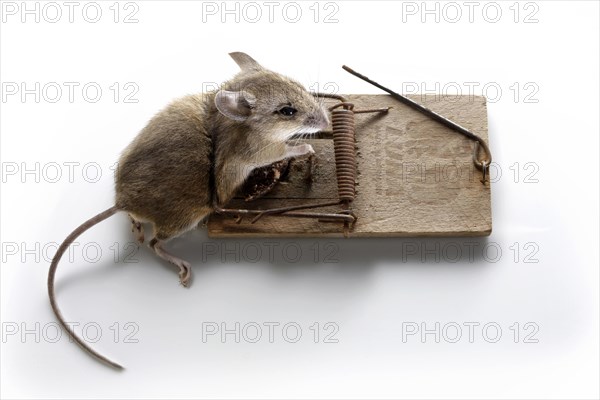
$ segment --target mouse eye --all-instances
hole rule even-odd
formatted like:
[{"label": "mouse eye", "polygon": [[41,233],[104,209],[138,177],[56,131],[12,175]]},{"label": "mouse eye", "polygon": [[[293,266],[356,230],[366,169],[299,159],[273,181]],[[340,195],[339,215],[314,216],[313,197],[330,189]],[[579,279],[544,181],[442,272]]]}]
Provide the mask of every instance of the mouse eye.
[{"label": "mouse eye", "polygon": [[282,115],[287,116],[291,116],[295,114],[297,111],[296,109],[290,106],[285,106],[281,108],[277,111]]}]

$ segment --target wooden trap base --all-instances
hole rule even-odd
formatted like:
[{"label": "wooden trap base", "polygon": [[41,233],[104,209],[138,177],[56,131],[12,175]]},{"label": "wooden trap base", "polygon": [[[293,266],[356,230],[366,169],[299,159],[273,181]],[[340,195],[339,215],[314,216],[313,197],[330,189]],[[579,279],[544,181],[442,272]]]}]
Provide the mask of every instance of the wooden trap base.
[{"label": "wooden trap base", "polygon": [[[347,95],[348,101],[354,103],[356,110],[386,107],[392,107],[387,114],[359,114],[355,115],[358,171],[357,193],[352,207],[357,219],[350,237],[419,236],[488,236],[492,230],[490,190],[489,182],[484,186],[481,182],[482,173],[474,166],[472,159],[476,143],[386,95]],[[296,160],[291,164],[286,182],[281,182],[264,197],[248,203],[238,197],[228,204],[227,208],[265,209],[320,202],[338,199],[333,142],[330,138],[306,140],[313,146],[316,153],[312,168],[312,184],[305,180],[309,165],[305,160]],[[252,225],[247,217],[238,225],[233,217],[213,214],[208,221],[209,237],[343,237],[342,222],[319,222],[315,219],[285,218],[267,215]],[[417,96],[409,97],[475,133],[488,143],[486,99],[478,96]],[[341,209],[337,206],[306,211],[334,212]],[[333,99],[326,104],[337,104]]]}]

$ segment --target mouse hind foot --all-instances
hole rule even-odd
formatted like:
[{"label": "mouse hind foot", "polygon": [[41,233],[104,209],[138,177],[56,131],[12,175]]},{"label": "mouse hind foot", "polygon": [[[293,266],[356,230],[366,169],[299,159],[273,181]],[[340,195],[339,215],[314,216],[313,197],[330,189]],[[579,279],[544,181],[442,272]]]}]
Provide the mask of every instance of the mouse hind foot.
[{"label": "mouse hind foot", "polygon": [[175,256],[166,251],[163,246],[164,242],[163,240],[160,240],[155,237],[150,241],[149,245],[158,256],[163,259],[176,266],[180,268],[179,274],[180,282],[184,287],[188,287],[191,277],[191,267],[190,263]]},{"label": "mouse hind foot", "polygon": [[144,229],[142,223],[131,215],[132,214],[128,214],[130,220],[132,224],[132,228],[131,229],[137,242],[140,244],[143,244],[145,239]]}]

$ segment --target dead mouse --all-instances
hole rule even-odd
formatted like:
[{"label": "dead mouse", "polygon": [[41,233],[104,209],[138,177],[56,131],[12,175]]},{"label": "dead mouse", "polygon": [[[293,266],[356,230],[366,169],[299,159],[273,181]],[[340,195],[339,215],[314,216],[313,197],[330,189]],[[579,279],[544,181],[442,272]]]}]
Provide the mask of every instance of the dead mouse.
[{"label": "dead mouse", "polygon": [[93,350],[67,326],[56,302],[54,291],[54,279],[59,260],[70,244],[89,228],[120,211],[129,213],[137,239],[141,244],[144,240],[143,222],[151,224],[153,231],[149,246],[159,257],[178,267],[181,285],[188,286],[191,276],[190,264],[167,251],[164,246],[167,241],[196,227],[200,221],[226,204],[254,170],[282,160],[314,153],[309,144],[289,145],[286,141],[294,136],[314,133],[326,129],[329,123],[326,109],[298,82],[266,69],[245,53],[236,52],[229,54],[242,70],[234,78],[223,84],[218,92],[185,96],[173,102],[153,117],[122,154],[116,174],[116,200],[115,205],[88,220],[72,232],[59,247],[51,263],[48,278],[48,291],[52,308],[61,325],[80,346],[96,358],[118,369],[123,367]]}]

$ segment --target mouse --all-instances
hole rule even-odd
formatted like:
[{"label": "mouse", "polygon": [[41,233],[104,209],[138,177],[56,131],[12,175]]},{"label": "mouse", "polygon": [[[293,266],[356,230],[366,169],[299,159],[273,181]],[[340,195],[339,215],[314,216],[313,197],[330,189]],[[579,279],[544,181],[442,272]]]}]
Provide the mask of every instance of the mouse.
[{"label": "mouse", "polygon": [[329,116],[321,101],[295,80],[265,68],[244,52],[234,52],[229,55],[241,69],[233,78],[221,84],[218,90],[185,96],[173,101],[155,115],[122,152],[115,175],[115,204],[80,225],[62,242],[51,262],[48,277],[48,293],[52,309],[60,324],[75,342],[93,357],[117,369],[124,369],[121,365],[96,352],[68,326],[57,304],[54,287],[55,277],[59,261],[64,253],[77,237],[95,225],[119,212],[128,213],[135,239],[141,244],[145,242],[144,223],[152,227],[152,234],[147,246],[161,259],[176,267],[181,285],[187,288],[191,281],[191,264],[171,253],[166,247],[167,242],[195,228],[212,213],[219,212],[231,200],[253,171],[280,161],[315,154],[311,144],[293,144],[290,139],[323,131],[329,126]]}]

